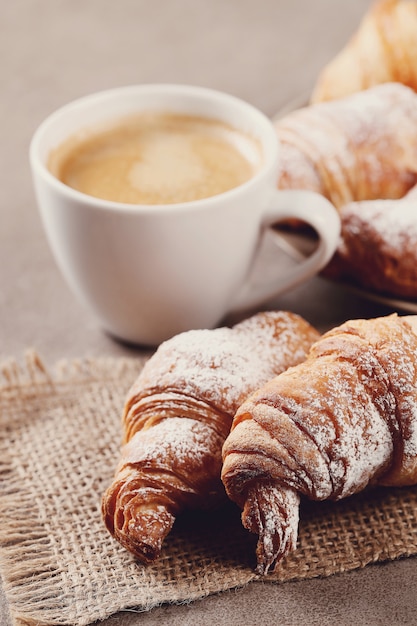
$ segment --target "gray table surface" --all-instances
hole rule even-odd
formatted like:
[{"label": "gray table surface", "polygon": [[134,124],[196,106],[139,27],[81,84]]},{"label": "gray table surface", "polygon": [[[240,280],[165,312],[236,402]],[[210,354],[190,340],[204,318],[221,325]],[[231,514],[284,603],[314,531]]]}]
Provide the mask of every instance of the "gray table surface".
[{"label": "gray table surface", "polygon": [[[196,84],[225,90],[249,101],[271,116],[289,101],[310,90],[320,68],[338,51],[357,26],[360,17],[371,2],[367,0],[188,0],[22,0],[0,2],[0,109],[1,129],[0,162],[0,357],[21,357],[27,347],[34,347],[49,365],[62,358],[89,355],[133,355],[140,350],[122,345],[103,333],[92,316],[73,297],[56,268],[45,238],[35,204],[28,163],[28,143],[38,123],[57,107],[84,94],[114,86],[148,82],[172,82]],[[324,579],[277,585],[254,583],[242,589],[212,596],[187,606],[165,606],[144,614],[130,612],[113,616],[104,623],[114,626],[128,625],[232,623],[302,625],[353,625],[417,624],[416,559],[410,558]],[[392,311],[316,278],[274,303],[276,307],[293,309],[323,330],[348,318],[381,315]],[[5,597],[0,594],[0,624],[11,625]]]}]

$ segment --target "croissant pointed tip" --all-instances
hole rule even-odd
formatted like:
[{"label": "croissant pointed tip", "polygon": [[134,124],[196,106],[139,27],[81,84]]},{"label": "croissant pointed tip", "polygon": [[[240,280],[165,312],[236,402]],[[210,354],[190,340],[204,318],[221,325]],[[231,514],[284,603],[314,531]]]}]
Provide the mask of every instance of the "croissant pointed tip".
[{"label": "croissant pointed tip", "polygon": [[151,498],[151,494],[146,489],[141,478],[134,475],[130,480],[115,480],[105,493],[102,500],[102,514],[105,524],[111,535],[125,548],[141,561],[145,563],[151,563],[159,557],[164,540],[173,526],[175,519],[173,508],[169,502],[156,502]]},{"label": "croissant pointed tip", "polygon": [[260,481],[249,489],[242,517],[243,524],[250,531],[258,534],[259,538],[256,551],[257,559],[256,573],[263,576],[267,575],[286,554],[295,549],[298,527],[299,496],[295,491],[287,488],[282,488],[272,482]]},{"label": "croissant pointed tip", "polygon": [[164,506],[160,505],[151,510],[138,511],[137,515],[128,522],[128,529],[121,529],[126,533],[129,538],[129,549],[140,560],[147,563],[155,561],[160,555],[164,540],[172,528],[175,518]]},{"label": "croissant pointed tip", "polygon": [[258,560],[258,562],[255,569],[255,573],[263,577],[267,575],[268,574],[273,563],[269,563],[259,562]]}]

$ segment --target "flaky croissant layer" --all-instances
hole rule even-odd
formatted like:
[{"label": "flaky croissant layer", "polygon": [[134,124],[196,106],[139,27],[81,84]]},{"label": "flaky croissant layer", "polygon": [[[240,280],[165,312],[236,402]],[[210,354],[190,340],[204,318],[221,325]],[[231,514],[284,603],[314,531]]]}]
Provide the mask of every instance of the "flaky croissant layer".
[{"label": "flaky croissant layer", "polygon": [[299,495],[318,500],[344,498],[375,484],[398,486],[415,484],[417,480],[417,353],[416,318],[393,315],[383,318],[350,321],[324,335],[312,347],[306,360],[269,381],[244,402],[236,413],[231,432],[224,444],[222,479],[229,497],[241,506],[243,525],[259,535],[257,551],[259,573],[265,573],[296,545]]},{"label": "flaky croissant layer", "polygon": [[338,248],[331,261],[323,271],[324,275],[332,279],[346,282],[387,296],[413,299],[417,299],[417,186],[414,186],[403,198],[395,200],[376,200],[364,202],[356,202],[345,205],[340,212],[342,229]]},{"label": "flaky croissant layer", "polygon": [[275,127],[280,146],[280,154],[277,186],[282,189],[309,189],[326,197],[339,209],[350,202],[365,200],[402,198],[417,182],[417,94],[405,85],[393,82],[378,85],[337,100],[319,103],[296,110],[275,121]]},{"label": "flaky croissant layer", "polygon": [[311,102],[319,102],[333,100],[384,82],[398,82],[408,86],[417,91],[417,2],[412,0],[375,0],[362,19],[357,30],[347,44],[321,72],[313,91]]},{"label": "flaky croissant layer", "polygon": [[104,521],[111,534],[126,548],[142,561],[149,562],[157,558],[177,515],[187,507],[211,508],[225,493],[220,479],[222,445],[230,429],[234,413],[247,396],[259,386],[288,367],[303,360],[310,345],[320,336],[306,321],[294,314],[285,312],[265,312],[254,316],[231,328],[189,331],[164,342],[147,363],[128,394],[123,417],[124,445],[114,479],[103,496],[102,507]]}]

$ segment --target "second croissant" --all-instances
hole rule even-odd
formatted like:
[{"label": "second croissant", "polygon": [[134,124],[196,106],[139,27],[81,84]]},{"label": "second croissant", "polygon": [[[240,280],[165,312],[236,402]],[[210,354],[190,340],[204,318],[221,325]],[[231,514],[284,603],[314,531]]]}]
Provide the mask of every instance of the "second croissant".
[{"label": "second croissant", "polygon": [[372,320],[356,320],[348,322],[322,336],[312,347],[306,360],[281,374],[254,393],[237,411],[231,432],[224,445],[222,478],[229,496],[243,509],[242,516],[243,525],[258,536],[257,555],[257,571],[264,575],[297,545],[300,496],[316,500],[341,499],[365,489],[368,485],[401,486],[417,484],[417,316],[401,317],[394,315]]}]

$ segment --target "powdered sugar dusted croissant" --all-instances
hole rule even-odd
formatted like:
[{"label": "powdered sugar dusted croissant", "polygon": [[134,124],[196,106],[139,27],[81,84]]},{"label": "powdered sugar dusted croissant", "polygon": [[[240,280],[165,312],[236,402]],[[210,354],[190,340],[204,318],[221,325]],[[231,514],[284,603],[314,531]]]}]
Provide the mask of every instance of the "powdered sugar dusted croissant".
[{"label": "powdered sugar dusted croissant", "polygon": [[406,86],[396,83],[386,83],[336,101],[321,103],[297,110],[276,121],[275,126],[280,144],[278,188],[309,189],[325,196],[339,209],[349,202],[365,200],[403,197],[408,190],[417,183],[417,94]]},{"label": "powdered sugar dusted croissant", "polygon": [[283,312],[264,312],[230,328],[188,331],[163,343],[147,363],[128,394],[123,417],[125,440],[121,460],[112,483],[103,496],[102,508],[104,520],[111,534],[126,548],[143,561],[148,562],[158,557],[163,542],[179,512],[188,507],[211,507],[225,494],[220,478],[222,445],[229,431],[234,413],[249,393],[281,371],[303,359],[318,334],[307,322],[295,314]]},{"label": "powdered sugar dusted croissant", "polygon": [[417,2],[409,0],[380,0],[375,2],[363,18],[357,31],[345,47],[321,72],[311,98],[312,102],[317,102],[339,98],[384,82],[401,82],[417,91]]},{"label": "powdered sugar dusted croissant", "polygon": [[235,416],[232,429],[224,445],[222,479],[229,497],[241,506],[243,526],[259,535],[257,550],[258,572],[264,573],[296,546],[300,495],[315,500],[333,499],[337,500],[356,493],[370,485],[404,486],[417,483],[417,334],[417,316],[403,318],[393,315],[384,318],[350,321],[325,334],[313,345],[305,362],[289,369],[262,387],[243,403]]},{"label": "powdered sugar dusted croissant", "polygon": [[353,284],[390,297],[417,298],[417,187],[414,187],[405,197],[395,200],[376,200],[350,203],[341,208],[340,215],[342,227],[340,242],[335,255],[322,273],[329,278],[346,281]]}]

